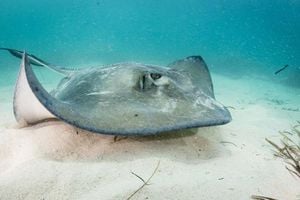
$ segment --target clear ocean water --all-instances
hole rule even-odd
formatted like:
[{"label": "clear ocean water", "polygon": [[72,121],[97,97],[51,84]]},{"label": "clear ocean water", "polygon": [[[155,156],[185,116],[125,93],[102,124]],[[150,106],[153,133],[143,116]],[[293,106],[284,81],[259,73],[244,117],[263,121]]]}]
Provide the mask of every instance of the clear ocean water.
[{"label": "clear ocean water", "polygon": [[[91,133],[69,125],[62,121],[50,120],[46,122],[24,127],[16,122],[13,112],[13,93],[21,61],[5,51],[0,50],[0,199],[105,199],[184,199],[191,200],[238,199],[260,199],[255,195],[262,195],[262,199],[300,199],[299,180],[291,171],[296,170],[293,159],[283,156],[283,152],[291,152],[297,161],[295,144],[300,145],[300,56],[300,0],[22,0],[0,0],[0,48],[10,48],[23,50],[55,65],[73,68],[95,66],[129,61],[133,61],[164,66],[176,60],[193,55],[202,55],[212,73],[216,99],[229,109],[233,121],[223,126],[204,127],[171,134],[148,137],[116,137]],[[43,85],[48,89],[54,88],[60,76],[43,67],[33,67]],[[124,119],[117,106],[106,106],[115,108],[101,113],[105,119],[119,118],[127,124],[129,118]],[[280,151],[267,142],[266,138],[285,149]],[[281,138],[285,143],[292,145],[288,149],[280,143]],[[145,123],[151,123],[152,111],[146,119]],[[289,66],[276,75],[274,73],[285,65]],[[116,123],[106,120],[109,128]],[[204,99],[207,106],[214,106],[211,102]],[[107,117],[108,112],[112,113],[111,118]],[[25,112],[33,107],[25,107]],[[28,100],[24,104],[33,104]],[[282,136],[287,135],[291,140]]]},{"label": "clear ocean water", "polygon": [[[163,65],[183,57],[191,55],[201,55],[205,59],[213,73],[219,73],[234,78],[253,76],[288,85],[292,87],[300,87],[300,0],[246,0],[242,1],[230,0],[165,0],[155,1],[129,0],[125,1],[115,0],[63,0],[40,1],[36,0],[19,1],[15,0],[0,0],[0,47],[6,47],[24,50],[54,64],[69,67],[82,67],[126,61],[135,61]],[[0,87],[14,84],[17,75],[19,60],[12,57],[5,52],[0,52]],[[287,64],[290,66],[276,77],[273,72]]]}]

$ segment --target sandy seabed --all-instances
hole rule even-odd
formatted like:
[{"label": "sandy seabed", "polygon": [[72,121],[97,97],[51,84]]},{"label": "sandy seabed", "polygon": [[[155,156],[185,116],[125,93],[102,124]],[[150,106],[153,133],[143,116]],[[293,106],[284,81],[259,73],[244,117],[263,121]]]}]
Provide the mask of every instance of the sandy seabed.
[{"label": "sandy seabed", "polygon": [[217,99],[229,108],[233,118],[232,122],[223,126],[194,129],[158,136],[121,138],[114,142],[114,137],[80,131],[60,121],[52,121],[25,128],[19,128],[14,120],[12,113],[12,87],[0,88],[0,199],[104,199],[128,199],[143,183],[140,178],[147,180],[158,165],[158,169],[147,185],[135,194],[131,199],[203,199],[234,200],[251,199],[251,195],[260,195],[282,200],[291,200],[300,199],[300,180],[288,172],[282,159],[274,157],[272,148],[265,138],[276,142],[282,138],[278,131],[289,130],[300,118],[300,89],[286,87],[266,81],[248,78],[232,79],[219,75],[213,74]]}]

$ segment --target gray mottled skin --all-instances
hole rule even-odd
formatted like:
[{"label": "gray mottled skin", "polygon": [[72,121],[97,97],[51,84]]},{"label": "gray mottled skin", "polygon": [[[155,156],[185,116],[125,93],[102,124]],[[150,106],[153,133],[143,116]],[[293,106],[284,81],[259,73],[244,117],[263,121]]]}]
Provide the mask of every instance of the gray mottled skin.
[{"label": "gray mottled skin", "polygon": [[101,68],[92,68],[75,71],[63,78],[57,88],[49,94],[42,86],[36,77],[31,67],[28,56],[24,54],[22,61],[25,67],[26,76],[30,87],[37,98],[52,114],[62,120],[79,128],[99,133],[117,135],[148,135],[168,131],[196,127],[217,125],[221,125],[229,122],[231,118],[230,114],[226,108],[215,100],[211,78],[207,67],[201,56],[192,56],[185,59],[174,62],[167,67],[162,67],[147,65],[136,63],[124,63],[116,64]]}]

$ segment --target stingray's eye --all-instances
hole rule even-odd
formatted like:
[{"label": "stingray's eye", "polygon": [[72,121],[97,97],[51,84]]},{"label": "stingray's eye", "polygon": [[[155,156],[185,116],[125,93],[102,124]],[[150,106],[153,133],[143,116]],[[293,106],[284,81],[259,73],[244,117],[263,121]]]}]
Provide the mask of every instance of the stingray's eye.
[{"label": "stingray's eye", "polygon": [[156,80],[161,78],[163,76],[161,74],[157,73],[151,73],[150,75],[153,80]]}]

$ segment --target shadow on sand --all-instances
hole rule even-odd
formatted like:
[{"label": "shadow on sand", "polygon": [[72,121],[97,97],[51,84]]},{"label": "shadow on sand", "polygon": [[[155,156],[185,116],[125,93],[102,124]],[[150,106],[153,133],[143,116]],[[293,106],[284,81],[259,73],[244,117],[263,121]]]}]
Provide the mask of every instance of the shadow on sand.
[{"label": "shadow on sand", "polygon": [[114,138],[114,136],[96,134],[80,130],[59,121],[52,121],[42,123],[29,127],[18,129],[11,129],[8,133],[12,139],[8,140],[10,144],[6,144],[11,150],[5,150],[15,155],[22,154],[23,158],[27,156],[30,159],[40,158],[62,162],[72,162],[76,160],[76,162],[123,162],[152,157],[160,159],[164,159],[191,164],[196,164],[202,161],[218,157],[230,152],[224,146],[220,144],[222,132],[222,128],[216,127],[209,127],[172,132],[162,134],[153,136],[141,137],[122,137]]}]

